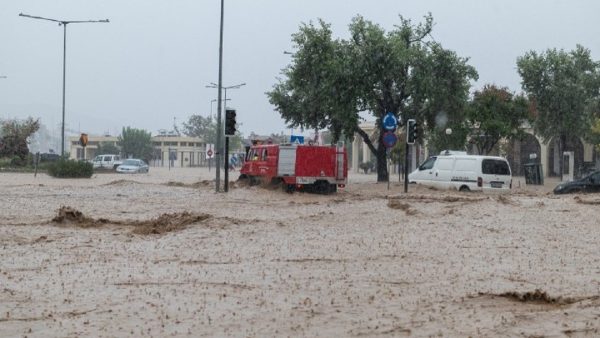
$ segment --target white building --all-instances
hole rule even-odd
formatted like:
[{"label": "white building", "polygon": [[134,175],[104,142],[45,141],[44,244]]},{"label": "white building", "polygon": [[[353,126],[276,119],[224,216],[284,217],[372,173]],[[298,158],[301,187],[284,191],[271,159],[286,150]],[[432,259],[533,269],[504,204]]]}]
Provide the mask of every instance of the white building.
[{"label": "white building", "polygon": [[[203,166],[207,165],[206,154],[206,144],[202,138],[182,136],[172,133],[161,132],[160,134],[152,137],[152,142],[154,150],[153,157],[149,164],[153,166],[167,166],[182,167]],[[73,136],[69,137],[70,151],[70,158],[80,160],[92,160],[97,154],[98,145],[101,143],[109,143],[116,146],[118,141],[118,137],[109,135],[101,136],[88,135],[88,143],[85,149],[79,144],[79,136]]]}]

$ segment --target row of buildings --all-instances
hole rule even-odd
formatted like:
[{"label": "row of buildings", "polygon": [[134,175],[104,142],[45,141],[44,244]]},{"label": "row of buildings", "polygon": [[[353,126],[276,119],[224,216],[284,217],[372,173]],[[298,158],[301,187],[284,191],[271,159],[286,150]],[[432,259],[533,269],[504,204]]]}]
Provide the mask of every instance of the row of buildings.
[{"label": "row of buildings", "polygon": [[[175,133],[159,132],[157,136],[152,136],[152,142],[154,150],[153,159],[148,163],[152,166],[167,166],[184,167],[203,166],[208,165],[208,161],[206,153],[207,145],[203,138],[183,136]],[[76,160],[92,160],[98,155],[102,155],[97,152],[99,144],[110,144],[117,147],[118,137],[107,135],[98,136],[88,135],[88,142],[86,148],[82,147],[79,141],[79,136],[75,136],[69,137],[70,158]]]},{"label": "row of buildings", "polygon": [[[594,145],[588,143],[577,135],[568,137],[563,154],[559,154],[558,140],[554,139],[547,142],[535,135],[532,128],[527,128],[525,137],[519,140],[502,140],[490,155],[506,157],[510,164],[513,175],[521,177],[524,173],[524,165],[533,162],[540,164],[545,177],[560,176],[560,157],[563,156],[565,161],[563,172],[569,179],[578,176],[591,168],[600,168],[600,154]],[[355,135],[351,152],[351,167],[354,172],[359,172],[359,164],[370,161],[374,156],[359,135]],[[415,170],[418,164],[433,155],[426,146],[414,145],[409,153],[410,162],[409,171]],[[360,127],[371,136],[378,132],[374,123],[363,123]]]},{"label": "row of buildings", "polygon": [[[532,130],[528,128],[526,137],[520,140],[506,140],[497,147],[492,154],[506,157],[511,165],[513,175],[519,176],[523,175],[523,165],[532,161],[540,163],[545,177],[559,176],[559,162],[560,156],[556,139],[546,143],[534,134]],[[201,138],[184,136],[174,133],[161,132],[152,138],[154,149],[154,155],[150,165],[155,166],[168,166],[185,167],[208,166],[207,143]],[[563,174],[576,177],[583,168],[600,167],[600,155],[594,145],[587,143],[579,137],[573,136],[568,139],[565,151],[562,155],[566,163]],[[109,143],[116,146],[119,139],[115,136],[103,135],[105,136],[88,136],[88,143],[85,149],[79,144],[79,137],[69,137],[70,151],[70,159],[79,159],[91,160],[98,155],[97,151],[99,143]],[[359,135],[355,135],[354,139],[349,149],[350,161],[349,165],[354,172],[359,172],[361,163],[370,161],[374,156]],[[418,164],[434,154],[430,154],[426,146],[417,145],[410,153],[410,164],[409,171],[414,170]],[[370,135],[377,132],[375,123],[364,123],[360,127]]]}]

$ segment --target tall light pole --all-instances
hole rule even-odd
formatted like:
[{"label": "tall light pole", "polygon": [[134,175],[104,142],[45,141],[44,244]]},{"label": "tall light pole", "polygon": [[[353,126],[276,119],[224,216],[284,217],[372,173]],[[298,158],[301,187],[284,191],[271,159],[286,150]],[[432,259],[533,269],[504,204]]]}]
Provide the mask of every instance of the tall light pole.
[{"label": "tall light pole", "polygon": [[[224,170],[224,178],[225,182],[224,185],[226,193],[228,189],[228,158],[226,158],[226,148],[228,148],[228,139],[229,138],[225,137],[225,147],[222,147],[223,129],[224,129],[223,125],[221,121],[222,117],[221,110],[222,112],[221,98],[221,90],[219,90],[218,101],[217,132],[217,148],[218,154],[216,158],[217,159],[216,163],[217,173],[216,180],[217,192],[219,191],[220,177],[220,160],[221,156],[225,155],[223,164]],[[222,101],[226,103],[226,102],[231,99],[227,99],[227,89],[238,89],[241,87],[246,85],[246,83],[241,83],[236,85],[224,87],[222,86],[222,82],[219,82],[219,84],[212,83],[206,86],[208,88],[219,88],[224,90],[224,98]]]},{"label": "tall light pole", "polygon": [[222,105],[221,97],[222,79],[223,48],[223,39],[224,17],[224,0],[221,0],[220,26],[219,49],[219,58],[218,81],[218,96],[217,100],[218,104],[217,119],[217,136],[216,145],[217,149],[216,164],[216,170],[215,191],[219,193],[220,187],[220,155],[221,149],[222,127],[221,123]]},{"label": "tall light pole", "polygon": [[107,23],[110,21],[108,19],[100,20],[87,20],[75,21],[59,20],[48,18],[36,16],[27,15],[27,14],[20,13],[19,16],[35,19],[45,20],[55,22],[57,22],[59,26],[62,25],[64,29],[63,48],[63,77],[62,100],[62,116],[61,139],[61,157],[64,157],[65,131],[65,105],[66,71],[66,33],[67,25],[73,23]]}]

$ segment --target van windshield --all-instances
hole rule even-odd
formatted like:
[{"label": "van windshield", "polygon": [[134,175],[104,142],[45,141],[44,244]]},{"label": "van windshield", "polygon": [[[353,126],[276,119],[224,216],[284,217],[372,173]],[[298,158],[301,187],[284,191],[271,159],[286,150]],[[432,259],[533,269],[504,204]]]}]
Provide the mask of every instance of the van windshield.
[{"label": "van windshield", "polygon": [[502,160],[490,159],[484,159],[482,162],[482,174],[499,175],[510,175],[510,170],[507,162]]},{"label": "van windshield", "polygon": [[436,160],[436,157],[432,157],[430,158],[422,164],[421,165],[419,168],[419,170],[425,170],[432,169]]}]

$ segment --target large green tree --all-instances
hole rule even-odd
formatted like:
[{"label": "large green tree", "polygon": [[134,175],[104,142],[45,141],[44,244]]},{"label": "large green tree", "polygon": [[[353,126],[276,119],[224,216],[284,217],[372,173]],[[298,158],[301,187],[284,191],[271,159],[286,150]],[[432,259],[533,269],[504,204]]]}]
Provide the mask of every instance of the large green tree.
[{"label": "large green tree", "polygon": [[[216,137],[217,125],[216,120],[211,117],[206,117],[194,114],[189,117],[187,122],[183,122],[183,132],[186,136],[195,137],[199,137],[207,143],[216,144]],[[230,152],[235,152],[242,151],[242,134],[238,130],[235,135],[229,138],[229,146]],[[238,124],[238,126],[242,124]]]},{"label": "large green tree", "polygon": [[522,137],[524,132],[525,123],[530,122],[530,113],[528,100],[522,95],[515,95],[506,88],[501,88],[494,85],[487,85],[481,90],[475,92],[466,112],[466,122],[470,130],[469,135],[470,142],[475,145],[478,154],[486,155],[490,153],[499,141],[504,138],[510,139]]},{"label": "large green tree", "polygon": [[100,142],[97,147],[96,153],[97,155],[104,154],[120,154],[120,149],[112,142]]},{"label": "large green tree", "polygon": [[[301,25],[299,32],[292,35],[292,41],[296,50],[288,67],[282,70],[282,77],[267,96],[290,127],[302,127],[308,129],[330,129],[334,142],[344,135],[352,136],[357,133],[377,158],[377,181],[386,181],[388,177],[385,146],[382,141],[383,133],[382,119],[389,111],[404,121],[414,117],[430,132],[440,132],[436,125],[436,116],[443,112],[452,117],[462,111],[467,100],[471,79],[477,78],[477,73],[465,60],[428,38],[433,26],[433,20],[429,14],[423,23],[416,25],[401,17],[399,25],[389,32],[360,16],[354,18],[349,27],[350,39],[333,39],[330,25],[321,20],[315,25],[311,23]],[[360,126],[362,112],[367,112],[375,117],[378,132],[375,142]]]},{"label": "large green tree", "polygon": [[0,157],[18,157],[23,161],[29,153],[28,140],[40,127],[39,119],[34,119],[30,117],[27,120],[21,121],[15,119],[7,120],[0,120]]},{"label": "large green tree", "polygon": [[215,120],[210,117],[206,117],[199,115],[191,115],[188,119],[188,121],[183,123],[183,133],[188,136],[193,137],[197,137],[202,138],[205,142],[216,144],[216,135],[217,125]]},{"label": "large green tree", "polygon": [[[589,50],[577,44],[576,49],[569,52],[564,50],[550,49],[541,53],[530,51],[517,60],[518,71],[522,79],[522,87],[534,104],[537,114],[534,124],[534,130],[548,142],[554,138],[558,140],[559,155],[565,150],[567,136],[579,136],[589,139],[592,134],[591,130],[594,123],[594,116],[597,111],[600,92],[600,63],[593,61]],[[563,158],[559,156],[561,179],[563,170]]]},{"label": "large green tree", "polygon": [[122,151],[122,155],[127,158],[130,157],[142,159],[148,161],[152,158],[153,150],[151,135],[151,133],[145,130],[128,127],[124,127],[121,134],[118,138],[118,144]]}]

